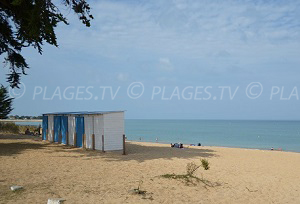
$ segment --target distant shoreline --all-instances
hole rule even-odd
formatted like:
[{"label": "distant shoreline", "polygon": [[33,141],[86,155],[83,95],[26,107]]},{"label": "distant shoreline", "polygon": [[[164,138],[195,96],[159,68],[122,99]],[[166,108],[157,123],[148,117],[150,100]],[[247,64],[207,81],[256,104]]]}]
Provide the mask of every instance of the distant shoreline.
[{"label": "distant shoreline", "polygon": [[0,119],[0,122],[42,122],[42,119]]},{"label": "distant shoreline", "polygon": [[[219,148],[232,149],[249,150],[267,151],[276,152],[286,152],[300,154],[300,152],[296,151],[288,150],[281,150],[275,149],[273,150],[265,148],[256,148],[246,147],[230,146],[226,146],[208,145],[204,145],[198,146],[195,144],[194,146],[189,144],[183,144],[183,147],[186,148]],[[156,145],[154,144],[161,145],[166,145],[170,146],[170,143],[164,142],[158,142],[144,141],[130,140],[126,140],[126,142],[138,143],[143,144],[147,144]]]}]

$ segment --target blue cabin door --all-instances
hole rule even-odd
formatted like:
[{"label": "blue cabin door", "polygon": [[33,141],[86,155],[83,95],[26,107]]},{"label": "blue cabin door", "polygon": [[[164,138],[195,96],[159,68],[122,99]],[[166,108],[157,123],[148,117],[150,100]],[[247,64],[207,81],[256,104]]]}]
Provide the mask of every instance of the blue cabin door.
[{"label": "blue cabin door", "polygon": [[61,116],[54,116],[54,142],[60,142],[59,139],[60,134],[61,130]]},{"label": "blue cabin door", "polygon": [[76,130],[76,147],[82,147],[83,140],[84,128],[84,117],[80,116],[76,117],[75,116]]},{"label": "blue cabin door", "polygon": [[43,136],[42,134],[42,140],[47,140],[47,136],[48,124],[48,116],[43,116],[42,128],[42,132]]},{"label": "blue cabin door", "polygon": [[61,131],[62,141],[60,141],[64,144],[67,144],[67,140],[68,124],[68,117],[66,116],[61,116]]}]

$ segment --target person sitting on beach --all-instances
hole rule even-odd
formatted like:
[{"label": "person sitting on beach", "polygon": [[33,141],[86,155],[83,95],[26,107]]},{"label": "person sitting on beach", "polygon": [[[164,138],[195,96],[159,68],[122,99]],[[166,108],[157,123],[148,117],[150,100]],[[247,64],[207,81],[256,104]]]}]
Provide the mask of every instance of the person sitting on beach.
[{"label": "person sitting on beach", "polygon": [[176,143],[172,144],[171,142],[171,147],[179,148],[183,148],[183,144],[181,143]]},{"label": "person sitting on beach", "polygon": [[25,132],[26,135],[31,135],[31,133],[28,127]]},{"label": "person sitting on beach", "polygon": [[36,130],[36,134],[39,135],[41,135],[41,128],[42,130],[41,125],[39,125]]},{"label": "person sitting on beach", "polygon": [[172,144],[171,142],[171,147],[179,148],[179,144],[177,143]]}]

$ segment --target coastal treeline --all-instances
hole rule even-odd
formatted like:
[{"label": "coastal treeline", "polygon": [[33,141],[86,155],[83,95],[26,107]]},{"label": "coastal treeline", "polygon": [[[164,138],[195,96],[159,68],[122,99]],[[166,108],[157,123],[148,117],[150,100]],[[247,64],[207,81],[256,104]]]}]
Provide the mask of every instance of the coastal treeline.
[{"label": "coastal treeline", "polygon": [[30,120],[31,119],[42,119],[42,116],[23,116],[15,115],[12,115],[8,116],[8,119],[12,119],[13,120],[18,119],[22,120],[26,119]]}]

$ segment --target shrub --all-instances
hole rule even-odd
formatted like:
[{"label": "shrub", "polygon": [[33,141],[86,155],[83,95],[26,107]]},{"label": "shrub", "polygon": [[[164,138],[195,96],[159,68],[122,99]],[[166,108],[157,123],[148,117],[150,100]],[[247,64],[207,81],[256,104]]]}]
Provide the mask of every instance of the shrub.
[{"label": "shrub", "polygon": [[0,132],[5,133],[10,133],[17,134],[21,133],[24,134],[27,128],[29,131],[35,133],[33,132],[38,132],[38,128],[41,126],[27,125],[16,125],[15,123],[9,122],[0,122]]},{"label": "shrub", "polygon": [[207,170],[210,168],[208,160],[204,159],[201,159],[201,165],[198,165],[193,162],[188,163],[186,167],[186,174],[167,174],[161,175],[161,177],[171,179],[177,179],[185,181],[186,185],[196,185],[197,182],[201,182],[206,186],[212,187],[219,186],[220,186],[220,183],[213,183],[205,179],[201,178],[199,178],[196,176],[194,174],[197,169],[202,166],[205,169],[203,170]]},{"label": "shrub", "polygon": [[30,132],[37,132],[38,130],[38,126],[30,125],[21,125],[17,126],[19,127],[19,133],[20,133],[24,134],[27,128],[28,128]]},{"label": "shrub", "polygon": [[189,162],[191,163],[188,163],[186,167],[187,175],[188,175],[192,176],[194,173],[200,166],[197,165],[193,162]]},{"label": "shrub", "polygon": [[14,123],[8,123],[0,122],[0,132],[9,133],[13,133],[18,134],[19,132],[19,127]]},{"label": "shrub", "polygon": [[208,160],[204,159],[201,159],[201,166],[205,169],[203,170],[208,170],[210,168]]}]

